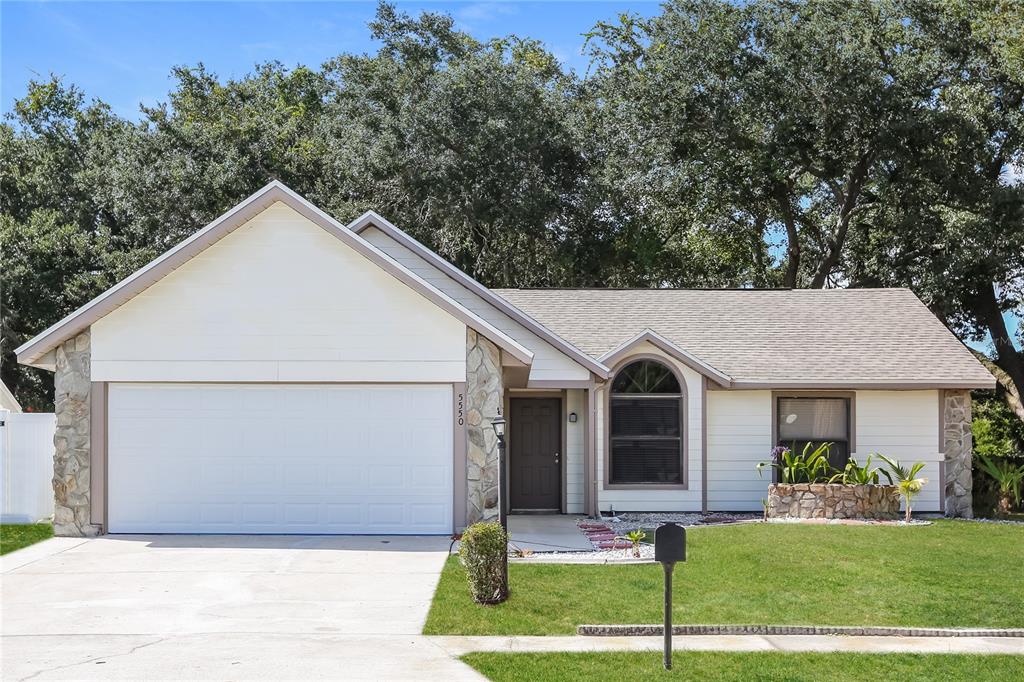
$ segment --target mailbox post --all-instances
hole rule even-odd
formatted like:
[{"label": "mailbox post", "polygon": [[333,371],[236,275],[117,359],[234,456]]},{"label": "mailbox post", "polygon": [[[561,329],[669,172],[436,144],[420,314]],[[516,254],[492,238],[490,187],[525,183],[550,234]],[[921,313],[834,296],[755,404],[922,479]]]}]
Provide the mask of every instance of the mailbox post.
[{"label": "mailbox post", "polygon": [[665,670],[670,670],[672,665],[672,580],[675,563],[686,561],[686,535],[683,527],[671,522],[658,527],[655,533],[655,560],[662,563],[664,572],[664,643],[663,662]]}]

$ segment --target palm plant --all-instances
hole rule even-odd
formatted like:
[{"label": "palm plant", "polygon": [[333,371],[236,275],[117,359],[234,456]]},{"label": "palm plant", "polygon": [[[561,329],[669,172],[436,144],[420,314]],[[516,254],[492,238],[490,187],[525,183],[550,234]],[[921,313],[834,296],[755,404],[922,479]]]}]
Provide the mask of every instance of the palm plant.
[{"label": "palm plant", "polygon": [[792,449],[780,446],[773,449],[771,460],[758,463],[757,468],[760,477],[764,468],[775,468],[779,473],[780,482],[785,484],[800,483],[815,483],[821,481],[827,481],[834,470],[830,464],[828,456],[830,451],[831,443],[822,443],[812,450],[813,443],[807,443],[801,454],[795,454]]},{"label": "palm plant", "polygon": [[829,483],[841,483],[849,485],[878,485],[880,478],[880,474],[888,476],[889,473],[879,467],[871,467],[872,457],[873,456],[869,455],[863,467],[857,463],[856,459],[851,458],[845,467],[843,471],[830,478]]},{"label": "palm plant", "polygon": [[640,558],[640,544],[647,536],[646,532],[641,529],[636,529],[626,533],[625,536],[616,537],[616,539],[628,540],[633,544],[632,551],[634,558]]},{"label": "palm plant", "polygon": [[916,476],[925,466],[925,462],[916,462],[908,468],[904,466],[897,460],[893,460],[883,455],[878,455],[886,464],[890,470],[881,472],[891,481],[895,483],[904,499],[905,503],[905,520],[908,524],[911,520],[911,505],[913,497],[920,493],[927,482],[926,478]]},{"label": "palm plant", "polygon": [[997,509],[998,515],[1008,515],[1011,511],[1011,499],[1019,506],[1021,501],[1021,485],[1024,480],[1024,463],[1016,465],[1006,458],[1000,458],[998,462],[991,458],[983,455],[977,455],[977,460],[980,468],[996,482],[999,490],[999,499]]}]

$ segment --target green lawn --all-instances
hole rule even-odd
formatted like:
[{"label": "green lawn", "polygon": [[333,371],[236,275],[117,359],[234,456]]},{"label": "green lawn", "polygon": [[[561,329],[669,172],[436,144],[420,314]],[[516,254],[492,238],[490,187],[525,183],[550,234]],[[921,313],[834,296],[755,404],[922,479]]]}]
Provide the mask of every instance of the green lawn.
[{"label": "green lawn", "polygon": [[1024,657],[938,654],[926,655],[911,654],[791,653],[764,652],[750,653],[703,652],[678,652],[674,655],[672,671],[662,669],[660,652],[615,653],[474,653],[461,657],[464,661],[495,682],[527,680],[531,682],[557,681],[577,679],[630,682],[643,679],[707,680],[744,682],[757,681],[817,682],[825,679],[840,682],[892,680],[931,682],[935,680],[980,682],[1014,680],[1024,678]]},{"label": "green lawn", "polygon": [[0,524],[0,555],[14,551],[52,537],[53,532],[51,523],[38,523],[36,524]]},{"label": "green lawn", "polygon": [[[753,524],[694,528],[688,532],[688,563],[677,565],[674,584],[675,623],[943,626],[948,627],[1024,627],[1024,580],[1017,579],[1015,570],[1024,564],[1024,526],[941,521],[926,527]],[[472,603],[459,559],[452,557],[446,565],[424,630],[425,634],[574,634],[577,624],[656,623],[662,619],[662,570],[660,565],[601,565],[511,564],[510,571],[511,598],[504,604],[485,607]]]}]

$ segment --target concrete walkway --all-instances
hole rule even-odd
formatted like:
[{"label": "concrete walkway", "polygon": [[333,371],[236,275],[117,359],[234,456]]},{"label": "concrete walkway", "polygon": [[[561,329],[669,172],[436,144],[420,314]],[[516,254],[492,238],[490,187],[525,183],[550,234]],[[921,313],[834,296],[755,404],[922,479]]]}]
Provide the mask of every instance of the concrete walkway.
[{"label": "concrete walkway", "polygon": [[549,515],[509,514],[508,519],[509,532],[512,544],[516,547],[537,552],[593,551],[594,547],[587,537],[578,529],[577,521],[581,516],[571,515]]},{"label": "concrete walkway", "polygon": [[298,679],[481,680],[477,673],[420,634],[446,557],[450,539],[440,537],[296,536],[107,536],[93,540],[52,539],[3,557],[0,581],[0,680],[93,679],[193,679],[216,680]]},{"label": "concrete walkway", "polygon": [[[803,635],[786,635],[764,636],[691,635],[673,637],[673,651],[716,651],[739,652],[773,651],[780,652],[918,653],[1007,654],[1024,655],[1024,638],[924,637],[894,637]],[[662,651],[662,637],[515,636],[434,636],[428,638],[453,656],[479,651],[510,652],[569,652]]]}]

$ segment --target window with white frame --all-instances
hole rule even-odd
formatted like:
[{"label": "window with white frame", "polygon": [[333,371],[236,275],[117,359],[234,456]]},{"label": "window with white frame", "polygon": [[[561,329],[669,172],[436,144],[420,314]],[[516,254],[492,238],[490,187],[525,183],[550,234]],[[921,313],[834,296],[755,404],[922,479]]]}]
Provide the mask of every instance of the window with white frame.
[{"label": "window with white frame", "polygon": [[679,485],[684,482],[682,401],[683,395],[679,380],[673,371],[661,362],[645,359],[631,363],[620,370],[612,382],[610,400],[610,462],[608,477],[610,484],[662,484]]}]

